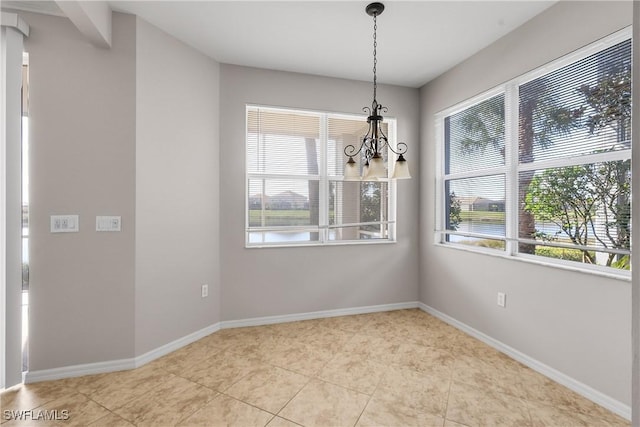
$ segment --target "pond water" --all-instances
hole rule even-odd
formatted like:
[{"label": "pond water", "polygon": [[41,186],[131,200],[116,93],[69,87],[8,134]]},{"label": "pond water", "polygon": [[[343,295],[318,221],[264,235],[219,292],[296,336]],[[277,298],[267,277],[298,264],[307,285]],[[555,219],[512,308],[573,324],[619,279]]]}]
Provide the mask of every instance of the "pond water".
[{"label": "pond water", "polygon": [[[505,224],[495,223],[480,221],[464,221],[459,224],[457,228],[457,232],[466,232],[491,235],[501,237],[505,236]],[[556,224],[536,224],[536,229],[553,236],[554,235],[561,230]],[[469,239],[467,237],[458,235],[450,235],[449,241],[454,242],[458,242]]]}]

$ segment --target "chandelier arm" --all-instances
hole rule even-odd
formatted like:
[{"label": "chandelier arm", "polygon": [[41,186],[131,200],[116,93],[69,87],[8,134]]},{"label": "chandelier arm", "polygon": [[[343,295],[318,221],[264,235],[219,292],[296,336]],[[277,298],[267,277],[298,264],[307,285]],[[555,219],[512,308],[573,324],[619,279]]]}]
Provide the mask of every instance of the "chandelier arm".
[{"label": "chandelier arm", "polygon": [[388,138],[386,134],[384,132],[381,126],[379,126],[379,132],[385,140],[388,140]]},{"label": "chandelier arm", "polygon": [[363,142],[362,144],[360,144],[359,148],[356,149],[356,146],[352,144],[346,145],[343,151],[344,153],[347,157],[353,157],[360,153],[363,150],[364,144]]},{"label": "chandelier arm", "polygon": [[406,143],[402,142],[398,142],[395,150],[389,143],[389,148],[393,153],[397,155],[401,155],[405,154],[408,150],[408,147]]}]

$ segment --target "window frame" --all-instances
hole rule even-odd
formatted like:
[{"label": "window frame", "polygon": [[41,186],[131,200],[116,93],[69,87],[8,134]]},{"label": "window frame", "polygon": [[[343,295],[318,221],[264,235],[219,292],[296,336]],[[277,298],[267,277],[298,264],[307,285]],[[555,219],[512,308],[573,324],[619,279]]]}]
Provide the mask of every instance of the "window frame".
[{"label": "window frame", "polygon": [[[377,182],[386,182],[388,195],[387,210],[387,221],[348,223],[337,225],[329,225],[329,190],[331,182],[346,182],[343,175],[329,175],[327,158],[328,152],[328,118],[358,119],[366,123],[367,116],[363,114],[358,114],[257,104],[245,104],[245,186],[245,233],[245,248],[314,247],[352,245],[371,245],[396,243],[397,183],[390,178],[378,179]],[[318,116],[320,121],[319,160],[319,175],[305,175],[262,173],[249,172],[249,153],[248,149],[249,139],[249,111],[256,108],[265,110]],[[302,179],[307,180],[317,178],[319,183],[319,224],[317,228],[313,226],[270,226],[260,227],[250,226],[250,218],[249,199],[250,195],[249,182],[253,179]],[[338,240],[329,240],[329,229],[374,224],[387,224],[387,237],[378,239]],[[250,242],[250,232],[292,231],[318,232],[318,240],[273,242]],[[388,149],[389,159],[393,158],[391,148],[396,148],[397,140],[397,118],[385,116],[384,121],[388,126],[389,149]]]},{"label": "window frame", "polygon": [[[519,172],[541,170],[610,161],[631,160],[631,149],[563,157],[540,160],[529,163],[520,163],[518,148],[519,90],[520,86],[624,41],[632,39],[632,30],[630,26],[620,30],[526,73],[443,110],[435,114],[435,124],[434,128],[436,141],[435,169],[436,173],[435,192],[436,207],[435,214],[434,245],[479,253],[554,267],[601,275],[618,279],[631,280],[631,271],[530,254],[518,253],[518,243],[528,243],[519,237],[518,220]],[[505,165],[471,171],[445,174],[446,151],[445,122],[446,118],[472,107],[500,94],[504,94],[505,101]],[[505,237],[464,232],[447,231],[445,214],[447,201],[445,188],[446,182],[456,179],[505,174]],[[505,241],[504,250],[459,244],[447,241],[447,235],[457,235]],[[562,245],[550,243],[546,246],[557,246]]]}]

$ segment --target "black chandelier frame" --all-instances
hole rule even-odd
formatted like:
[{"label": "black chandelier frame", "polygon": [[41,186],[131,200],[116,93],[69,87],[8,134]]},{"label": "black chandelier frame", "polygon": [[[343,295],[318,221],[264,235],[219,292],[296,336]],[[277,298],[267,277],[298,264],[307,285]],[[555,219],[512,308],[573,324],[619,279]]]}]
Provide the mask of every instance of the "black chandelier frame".
[{"label": "black chandelier frame", "polygon": [[388,108],[378,103],[377,99],[377,18],[384,10],[384,4],[375,2],[368,5],[365,10],[367,14],[373,17],[374,24],[373,41],[373,99],[371,107],[366,106],[361,109],[368,114],[367,121],[369,125],[367,132],[362,138],[359,148],[352,144],[345,146],[344,151],[345,156],[349,157],[348,164],[355,163],[354,156],[362,153],[365,159],[365,166],[368,166],[371,160],[375,158],[381,158],[382,150],[386,147],[392,152],[398,156],[397,161],[405,161],[403,156],[408,150],[407,144],[403,142],[398,142],[395,149],[389,144],[387,135],[383,131],[381,125],[384,119],[382,114],[388,112]]}]

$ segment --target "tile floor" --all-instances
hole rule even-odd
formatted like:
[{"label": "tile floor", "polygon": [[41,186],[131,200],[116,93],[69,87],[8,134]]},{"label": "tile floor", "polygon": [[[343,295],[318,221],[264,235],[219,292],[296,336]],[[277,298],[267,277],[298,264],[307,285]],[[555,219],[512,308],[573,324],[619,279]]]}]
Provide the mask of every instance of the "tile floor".
[{"label": "tile floor", "polygon": [[419,310],[401,310],[388,312],[322,319],[266,326],[223,330],[135,370],[25,385],[4,392],[1,396],[1,410],[69,410],[69,420],[59,422],[43,421],[19,422],[2,418],[2,427],[33,425],[96,426],[297,426],[432,426],[447,427],[472,426],[630,426],[628,422],[441,321]]}]

